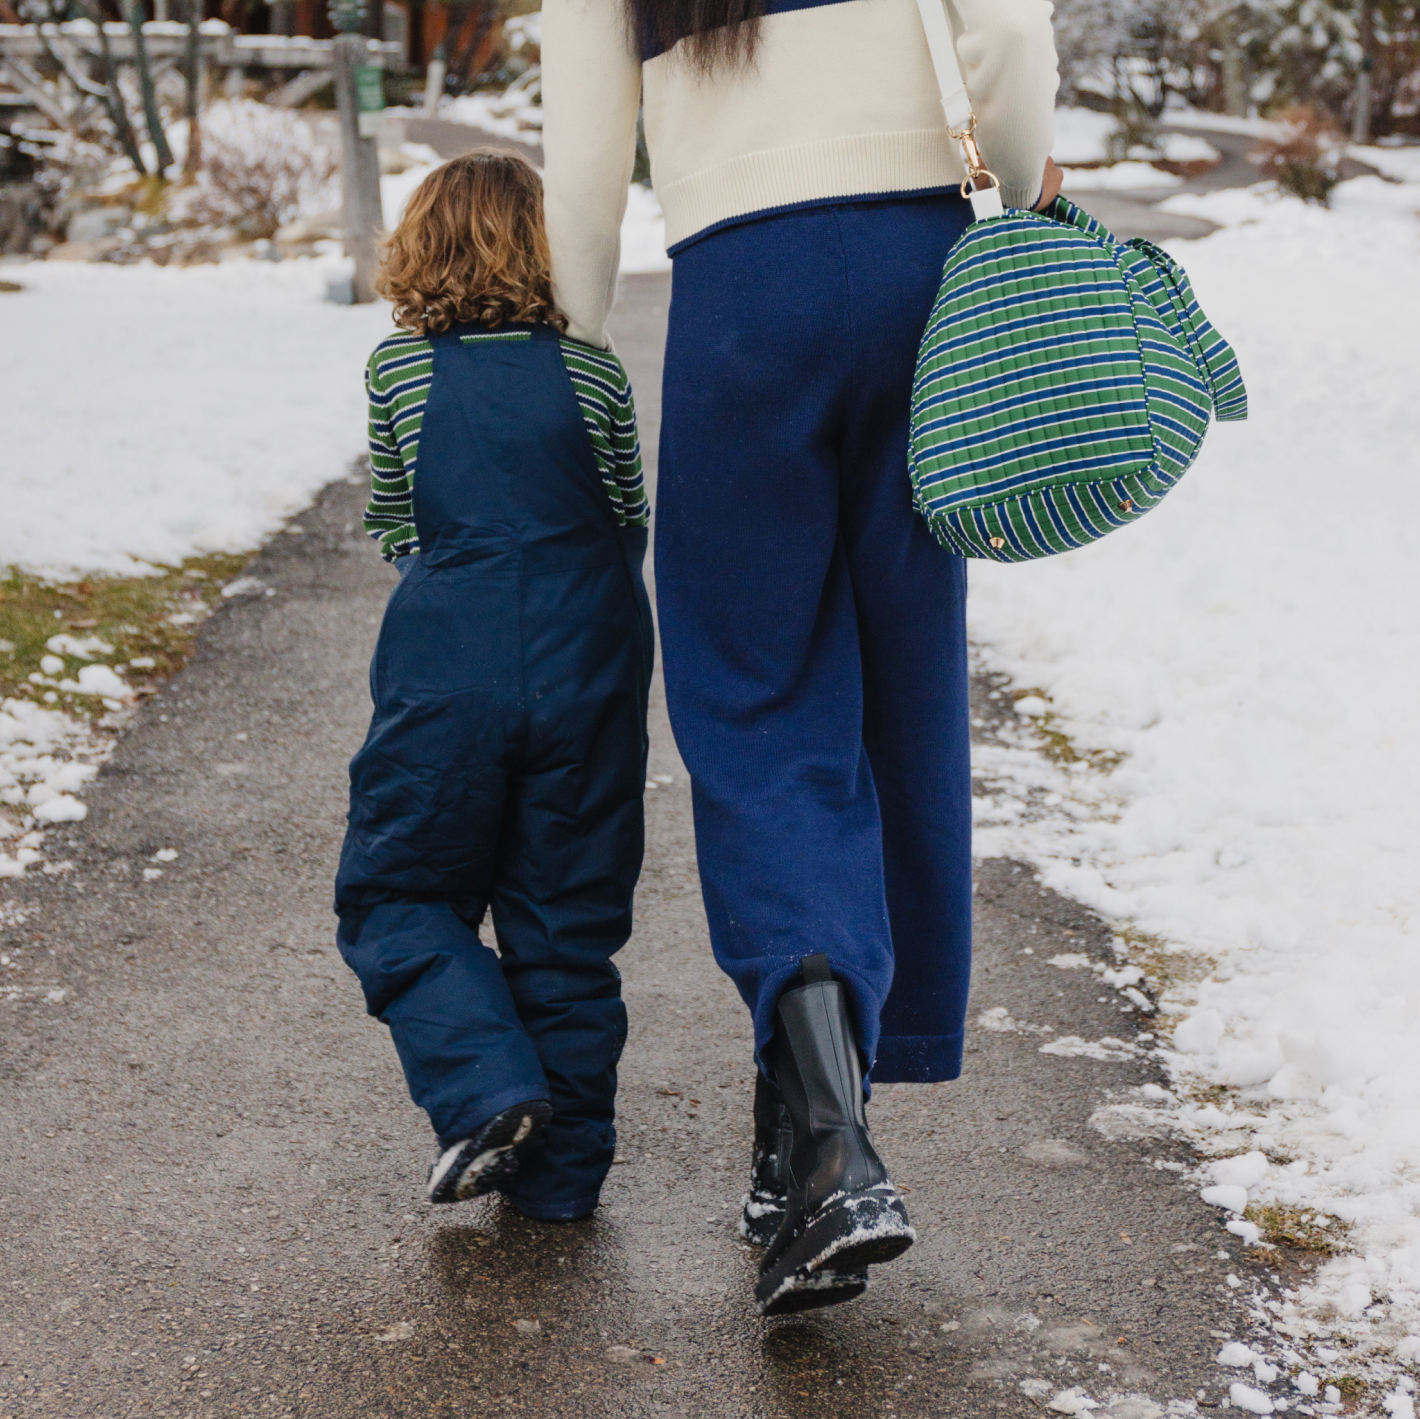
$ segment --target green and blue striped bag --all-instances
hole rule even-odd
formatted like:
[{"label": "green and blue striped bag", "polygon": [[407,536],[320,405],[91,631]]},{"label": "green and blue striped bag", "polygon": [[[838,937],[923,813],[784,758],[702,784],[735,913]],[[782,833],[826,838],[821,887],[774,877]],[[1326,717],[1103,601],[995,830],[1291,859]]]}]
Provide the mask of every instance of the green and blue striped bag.
[{"label": "green and blue striped bag", "polygon": [[939,542],[954,554],[1019,562],[1084,546],[1154,508],[1194,462],[1212,411],[1220,421],[1246,418],[1246,394],[1235,355],[1202,313],[1183,269],[1166,253],[1142,239],[1123,242],[1063,197],[1044,212],[1013,210],[971,225],[947,258],[939,295],[920,346],[912,403],[909,466],[915,504]]},{"label": "green and blue striped bag", "polygon": [[1221,421],[1246,418],[1246,395],[1235,355],[1200,310],[1185,272],[1169,255],[1145,240],[1124,242],[1061,196],[1044,211],[1003,210],[999,183],[986,167],[975,138],[976,119],[964,84],[944,0],[917,0],[927,46],[939,84],[947,134],[959,143],[968,179],[961,185],[976,218],[948,255],[939,294],[921,342],[912,397],[909,462],[914,502],[939,542],[952,553],[1001,561],[1029,560],[1085,546],[1157,506],[1197,456],[1211,412]]}]

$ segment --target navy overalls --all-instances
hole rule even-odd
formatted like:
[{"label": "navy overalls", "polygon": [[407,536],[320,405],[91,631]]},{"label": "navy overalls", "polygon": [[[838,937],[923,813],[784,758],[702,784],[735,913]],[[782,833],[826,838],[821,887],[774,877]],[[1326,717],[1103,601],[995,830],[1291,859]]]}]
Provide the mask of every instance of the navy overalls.
[{"label": "navy overalls", "polygon": [[[521,1170],[504,1191],[529,1216],[559,1220],[591,1211],[614,1153],[613,1105],[626,1019],[613,955],[630,935],[633,891],[641,865],[652,625],[642,574],[646,530],[618,527],[553,330],[533,325],[530,340],[459,341],[457,330],[434,336],[433,380],[423,421],[412,504],[422,552],[390,598],[371,669],[374,722],[351,768],[351,811],[336,884],[340,950],[363,986],[369,1011],[389,1025],[415,1101],[428,1112],[442,1147],[449,1147],[505,1108],[534,1099],[551,1100],[554,1119],[522,1153]],[[497,953],[477,935],[490,908]]]}]

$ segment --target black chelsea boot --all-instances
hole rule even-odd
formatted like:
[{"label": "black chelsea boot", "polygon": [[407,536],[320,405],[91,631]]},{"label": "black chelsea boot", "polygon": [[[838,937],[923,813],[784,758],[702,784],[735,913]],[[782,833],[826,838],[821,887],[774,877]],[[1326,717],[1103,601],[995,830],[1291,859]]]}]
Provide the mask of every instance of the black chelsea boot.
[{"label": "black chelsea boot", "polygon": [[905,1207],[871,1141],[864,1110],[861,1063],[842,985],[833,979],[827,956],[820,954],[801,960],[802,985],[784,991],[776,1008],[776,1032],[768,1053],[789,1120],[792,1136],[784,1217],[762,1260],[755,1298],[760,1312],[767,1316],[837,1304],[866,1289],[866,1266],[895,1259],[916,1241]]}]

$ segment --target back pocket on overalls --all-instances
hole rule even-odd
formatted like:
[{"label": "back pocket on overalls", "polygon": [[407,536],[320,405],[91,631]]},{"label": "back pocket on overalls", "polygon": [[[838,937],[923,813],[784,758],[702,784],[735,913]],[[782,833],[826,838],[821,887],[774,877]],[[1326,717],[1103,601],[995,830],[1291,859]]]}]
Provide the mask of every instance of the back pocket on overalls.
[{"label": "back pocket on overalls", "polygon": [[516,699],[520,689],[520,635],[516,576],[500,577],[476,563],[450,567],[416,566],[396,590],[387,608],[375,654],[372,679],[377,704],[392,698],[406,700],[484,687]]}]

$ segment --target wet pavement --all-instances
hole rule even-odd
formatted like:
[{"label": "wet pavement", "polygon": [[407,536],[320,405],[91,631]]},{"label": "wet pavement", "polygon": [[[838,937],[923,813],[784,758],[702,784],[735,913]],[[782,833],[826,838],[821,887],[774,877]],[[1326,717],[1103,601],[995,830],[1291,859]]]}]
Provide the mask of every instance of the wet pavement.
[{"label": "wet pavement", "polygon": [[[1190,1158],[1167,1140],[1131,1137],[1103,1107],[1158,1075],[1148,1059],[1043,1054],[1038,1031],[975,1029],[960,1082],[879,1088],[869,1115],[919,1229],[920,1242],[850,1306],[764,1323],[751,1308],[755,1258],[733,1232],[749,1154],[752,1067],[746,1014],[711,960],[698,892],[686,777],[656,699],[647,852],[635,937],[620,958],[632,1026],[622,1073],[619,1155],[597,1215],[575,1225],[530,1224],[493,1199],[433,1212],[418,1199],[433,1140],[405,1094],[393,1050],[335,951],[329,887],[342,827],[345,765],[368,719],[365,667],[392,580],[357,527],[362,488],[341,482],[274,541],[251,570],[272,591],[227,602],[204,629],[192,665],[140,714],[90,798],[91,818],[50,838],[51,857],[73,870],[3,886],[0,944],[20,992],[0,1005],[0,1256],[0,1417],[75,1416],[463,1416],[918,1417],[1036,1414],[1057,1392],[1081,1385],[1111,1419],[1147,1419],[1184,1397],[1216,1406],[1230,1377],[1211,1363],[1222,1338],[1246,1334],[1239,1296],[1260,1277],[1178,1171]],[[1095,1041],[1148,1028],[1090,973],[1047,964],[1058,951],[1107,958],[1108,933],[1082,909],[1043,890],[1027,867],[993,860],[980,867],[974,1014],[1003,1007],[1013,1021]],[[655,448],[656,375],[669,283],[645,276],[627,280],[614,331],[637,384],[647,448]],[[978,709],[988,728],[1000,705],[982,684]]]}]

